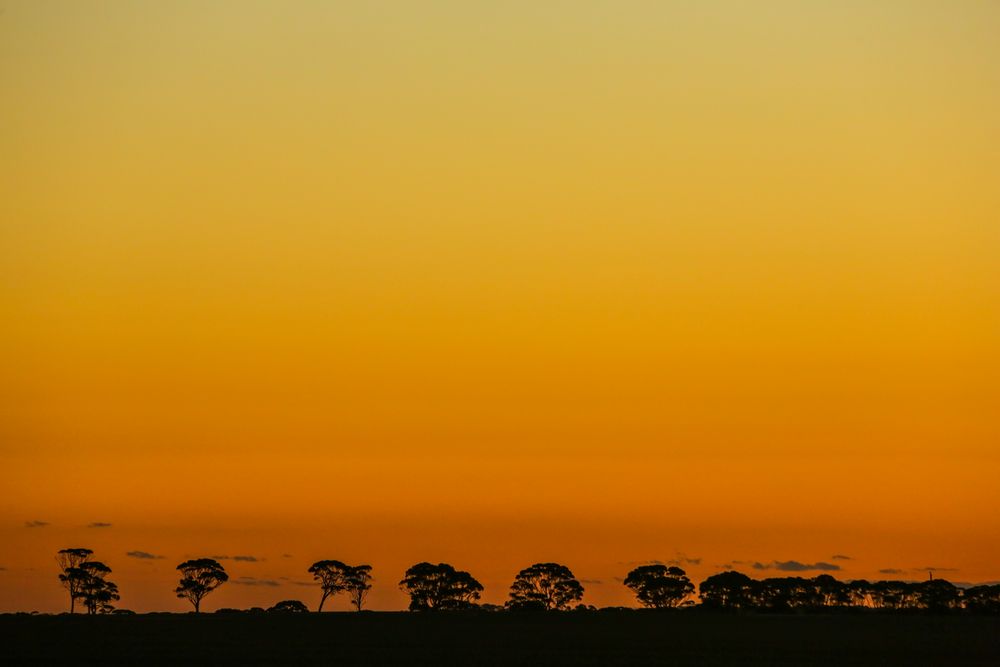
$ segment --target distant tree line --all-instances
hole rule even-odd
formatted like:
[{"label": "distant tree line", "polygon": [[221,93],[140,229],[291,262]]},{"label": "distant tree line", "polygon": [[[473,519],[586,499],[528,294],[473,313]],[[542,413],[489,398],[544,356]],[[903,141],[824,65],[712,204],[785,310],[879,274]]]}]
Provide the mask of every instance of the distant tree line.
[{"label": "distant tree line", "polygon": [[[682,568],[650,563],[633,568],[622,581],[643,607],[654,609],[690,607],[728,611],[810,612],[842,608],[891,610],[958,611],[1000,614],[1000,584],[961,588],[941,578],[922,582],[853,580],[844,582],[826,574],[812,578],[778,577],[758,580],[736,571],[726,571],[709,577],[696,588]],[[509,599],[502,607],[479,603],[484,586],[467,571],[458,570],[448,563],[419,562],[408,569],[398,587],[410,597],[410,611],[449,611],[473,609],[527,611],[556,611],[594,609],[581,603],[585,588],[568,567],[557,563],[536,563],[518,572],[510,588]],[[120,613],[112,604],[120,599],[117,586],[107,578],[112,569],[92,557],[91,549],[73,548],[60,550],[56,558],[60,568],[59,581],[70,594],[70,613],[80,600],[88,614]],[[344,594],[355,611],[362,611],[373,582],[371,565],[352,566],[337,560],[320,560],[307,569],[321,590],[317,610],[321,612],[329,598]],[[191,603],[196,613],[200,613],[202,599],[230,579],[223,566],[212,558],[188,559],[176,567],[181,576],[175,594]],[[266,611],[285,613],[308,613],[308,607],[299,600],[283,600]],[[223,608],[220,612],[238,612]]]},{"label": "distant tree line", "polygon": [[829,575],[821,575],[813,578],[783,577],[755,580],[740,572],[728,571],[708,577],[699,587],[702,607],[732,610],[805,611],[835,608],[869,608],[873,609],[946,611],[963,609],[975,612],[1000,613],[1000,585],[981,585],[963,589],[943,579],[933,579],[921,582],[887,580],[870,582],[866,580],[841,581]]}]

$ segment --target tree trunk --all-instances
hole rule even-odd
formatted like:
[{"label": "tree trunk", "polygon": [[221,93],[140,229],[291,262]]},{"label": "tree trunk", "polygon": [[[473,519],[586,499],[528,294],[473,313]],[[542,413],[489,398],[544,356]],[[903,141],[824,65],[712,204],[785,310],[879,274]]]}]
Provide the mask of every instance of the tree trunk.
[{"label": "tree trunk", "polygon": [[322,612],[325,601],[329,595],[325,592],[324,592],[321,598],[321,600],[318,608],[318,612]]},{"label": "tree trunk", "polygon": [[200,613],[200,599],[197,599],[194,601],[195,613]]},{"label": "tree trunk", "polygon": [[75,596],[74,596],[71,591],[70,596],[71,594],[71,601],[70,612],[71,614],[75,613]]}]

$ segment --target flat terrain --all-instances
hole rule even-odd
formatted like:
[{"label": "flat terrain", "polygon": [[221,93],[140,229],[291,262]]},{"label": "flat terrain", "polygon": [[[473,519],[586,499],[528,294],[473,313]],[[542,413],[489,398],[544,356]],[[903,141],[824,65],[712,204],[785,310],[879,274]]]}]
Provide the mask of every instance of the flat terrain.
[{"label": "flat terrain", "polygon": [[0,615],[0,664],[155,664],[518,665],[1000,665],[1000,617],[865,614],[823,615],[733,615],[698,613],[617,612],[521,613],[365,613],[284,615],[160,614],[94,617]]}]

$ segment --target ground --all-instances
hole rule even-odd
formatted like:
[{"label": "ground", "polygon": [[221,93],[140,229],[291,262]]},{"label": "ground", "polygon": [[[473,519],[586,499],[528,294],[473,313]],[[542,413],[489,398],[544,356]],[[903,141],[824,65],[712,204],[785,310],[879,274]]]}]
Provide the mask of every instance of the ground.
[{"label": "ground", "polygon": [[450,613],[200,614],[156,614],[105,617],[0,615],[0,661],[4,664],[177,664],[493,665],[1000,665],[1000,617],[869,614],[793,615],[735,615],[702,613],[610,612],[551,613]]}]

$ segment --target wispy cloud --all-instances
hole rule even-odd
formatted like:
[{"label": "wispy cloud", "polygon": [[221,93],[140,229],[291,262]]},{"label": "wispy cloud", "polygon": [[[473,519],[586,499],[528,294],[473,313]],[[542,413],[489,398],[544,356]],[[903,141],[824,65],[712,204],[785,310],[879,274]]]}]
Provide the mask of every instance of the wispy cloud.
[{"label": "wispy cloud", "polygon": [[86,526],[89,528],[107,528],[112,526],[112,524],[107,522],[92,522]]},{"label": "wispy cloud", "polygon": [[25,521],[24,526],[27,528],[38,528],[45,527],[50,525],[48,522],[39,520],[33,520],[31,521]]},{"label": "wispy cloud", "polygon": [[603,584],[603,581],[598,579],[579,579],[580,583],[585,584],[595,585],[599,585]]},{"label": "wispy cloud", "polygon": [[754,562],[751,567],[756,570],[774,570],[788,572],[823,571],[837,571],[841,570],[841,566],[834,564],[820,561],[815,563],[804,563],[793,560],[787,561],[775,561],[768,563]]},{"label": "wispy cloud", "polygon": [[682,553],[678,552],[674,558],[667,560],[652,559],[648,560],[644,560],[618,561],[620,565],[634,566],[645,565],[672,565],[676,566],[689,565],[700,565],[703,559],[699,557],[690,557]]},{"label": "wispy cloud", "polygon": [[242,576],[231,580],[230,582],[238,585],[255,586],[260,586],[277,587],[281,585],[278,581],[270,579],[259,579],[254,577]]},{"label": "wispy cloud", "polygon": [[667,564],[676,566],[689,565],[700,565],[702,561],[702,557],[690,557],[683,554],[680,554],[673,559],[667,561]]},{"label": "wispy cloud", "polygon": [[216,560],[232,560],[238,562],[258,562],[263,559],[258,559],[257,557],[250,555],[237,555],[233,556],[225,555],[215,555],[210,557]]},{"label": "wispy cloud", "polygon": [[896,575],[903,574],[904,570],[896,568],[885,568],[878,570],[878,574],[892,575]]},{"label": "wispy cloud", "polygon": [[132,558],[149,560],[152,559],[162,559],[165,557],[160,555],[156,555],[151,553],[139,550],[134,550],[126,553],[127,556]]},{"label": "wispy cloud", "polygon": [[854,559],[850,556],[841,554],[836,554],[831,557],[832,560],[852,560]]}]

